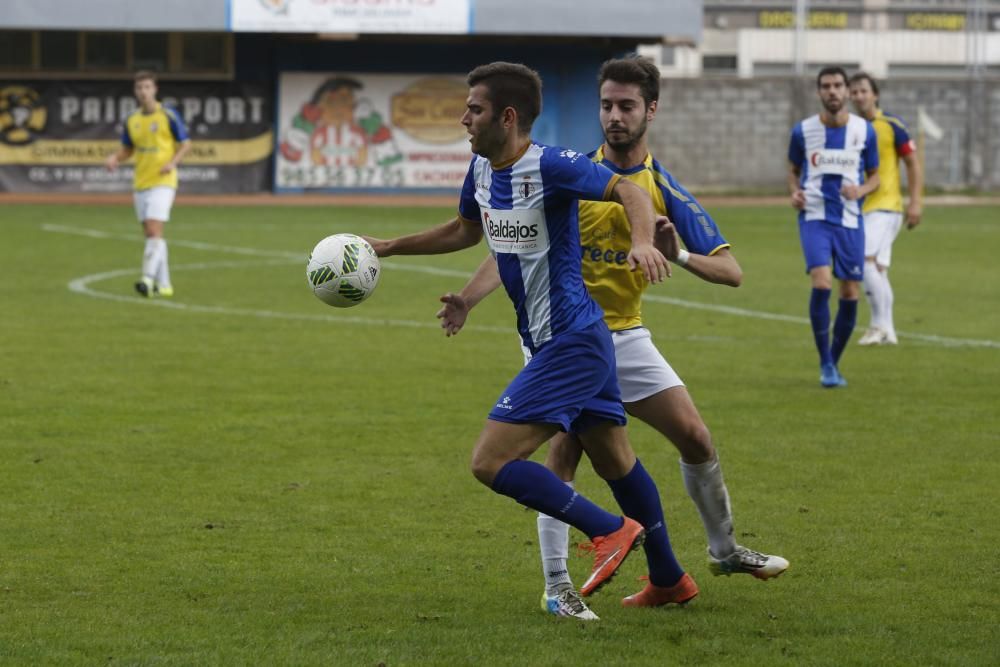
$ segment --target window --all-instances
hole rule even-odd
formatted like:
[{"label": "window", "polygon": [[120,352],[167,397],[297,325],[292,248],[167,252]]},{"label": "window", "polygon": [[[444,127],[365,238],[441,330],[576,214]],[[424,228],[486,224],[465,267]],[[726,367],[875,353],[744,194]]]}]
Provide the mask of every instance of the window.
[{"label": "window", "polygon": [[31,68],[33,61],[33,33],[29,31],[0,31],[0,69],[18,69]]},{"label": "window", "polygon": [[721,74],[735,74],[737,71],[738,60],[736,55],[705,55],[703,58],[703,70],[706,73]]},{"label": "window", "polygon": [[168,65],[169,42],[167,33],[134,33],[132,39],[132,70],[151,70],[159,72],[167,71]]},{"label": "window", "polygon": [[225,69],[225,51],[224,46],[226,42],[224,35],[203,33],[183,34],[182,41],[182,69],[186,71],[217,71]]},{"label": "window", "polygon": [[105,71],[112,70],[127,70],[127,35],[123,32],[89,32],[84,34],[85,45],[84,50],[84,69]]},{"label": "window", "polygon": [[79,33],[66,31],[41,31],[40,36],[39,52],[40,58],[40,67],[44,70],[76,70],[79,59],[78,44]]},{"label": "window", "polygon": [[0,68],[3,78],[40,79],[74,78],[87,79],[109,78],[122,79],[131,77],[132,72],[142,69],[151,70],[167,78],[227,79],[232,77],[234,43],[231,35],[224,33],[178,33],[156,32],[21,30],[0,30]]}]

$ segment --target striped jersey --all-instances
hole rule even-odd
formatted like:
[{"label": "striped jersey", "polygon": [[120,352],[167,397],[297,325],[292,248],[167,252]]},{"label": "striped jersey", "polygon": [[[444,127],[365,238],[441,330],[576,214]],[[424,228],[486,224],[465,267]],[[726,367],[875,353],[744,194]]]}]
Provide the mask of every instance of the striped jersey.
[{"label": "striped jersey", "polygon": [[533,353],[553,337],[586,328],[602,318],[602,312],[587,291],[581,274],[580,235],[578,212],[578,199],[606,200],[620,177],[576,151],[531,142],[512,162],[493,166],[487,158],[474,156],[463,186],[459,207],[460,218],[466,223],[480,224],[496,262],[503,285],[515,308],[518,331],[526,348]]},{"label": "striped jersey", "polygon": [[805,191],[806,205],[799,215],[800,221],[823,221],[848,228],[858,228],[861,223],[861,201],[848,201],[841,196],[841,187],[846,184],[861,185],[865,179],[865,172],[879,168],[879,158],[875,132],[871,125],[862,117],[850,113],[847,123],[840,127],[826,127],[818,114],[797,123],[792,131],[788,154],[789,161],[800,168],[800,187]]},{"label": "striped jersey", "polygon": [[[581,201],[579,206],[583,275],[586,286],[604,312],[607,325],[613,332],[641,326],[641,299],[648,282],[641,271],[630,269],[626,259],[631,247],[631,227],[623,207],[614,202]],[[647,155],[643,163],[631,169],[623,170],[604,158],[603,146],[589,155],[591,159],[636,184],[651,196],[656,213],[670,218],[686,248],[695,254],[711,255],[729,246],[713,220],[690,194],[651,155]]]},{"label": "striped jersey", "polygon": [[915,145],[903,121],[896,116],[884,113],[881,109],[877,109],[876,116],[871,122],[876,134],[880,162],[879,169],[880,184],[877,190],[869,194],[865,199],[863,211],[883,210],[899,212],[903,212],[903,201],[899,165],[899,159],[915,151]]},{"label": "striped jersey", "polygon": [[121,141],[123,145],[132,148],[136,164],[134,174],[134,190],[145,190],[157,186],[177,187],[177,169],[165,174],[160,174],[160,169],[172,159],[176,152],[177,144],[190,139],[183,121],[175,110],[158,103],[156,110],[151,113],[146,113],[140,108],[129,115],[125,122]]}]

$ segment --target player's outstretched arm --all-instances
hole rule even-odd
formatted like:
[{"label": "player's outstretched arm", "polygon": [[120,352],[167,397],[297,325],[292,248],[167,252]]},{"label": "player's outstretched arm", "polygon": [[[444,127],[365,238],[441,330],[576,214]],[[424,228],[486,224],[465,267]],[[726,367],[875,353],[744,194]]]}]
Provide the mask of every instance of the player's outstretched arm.
[{"label": "player's outstretched arm", "polygon": [[483,237],[481,224],[462,220],[457,217],[446,223],[414,234],[386,240],[366,236],[362,236],[373,248],[379,257],[388,257],[394,255],[426,255],[450,253],[476,245]]},{"label": "player's outstretched arm", "polygon": [[487,255],[474,274],[458,294],[448,293],[442,296],[439,300],[445,305],[435,314],[441,321],[441,325],[447,336],[456,335],[464,325],[471,310],[487,296],[498,288],[501,283],[495,259],[492,255]]},{"label": "player's outstretched arm", "polygon": [[613,189],[611,200],[621,204],[624,208],[632,230],[631,247],[627,259],[631,268],[639,268],[650,283],[657,283],[671,275],[671,270],[662,252],[654,246],[655,225],[658,217],[653,207],[652,201],[648,193],[632,182],[623,178],[618,180]]},{"label": "player's outstretched arm", "polygon": [[678,264],[700,278],[708,282],[736,287],[740,286],[742,279],[742,270],[735,258],[725,247],[710,255],[695,254],[681,248],[676,228],[665,216],[657,220],[655,244],[668,260]]},{"label": "player's outstretched arm", "polygon": [[742,280],[742,270],[736,259],[728,249],[722,249],[711,255],[689,254],[684,268],[707,282],[735,287],[740,287]]}]

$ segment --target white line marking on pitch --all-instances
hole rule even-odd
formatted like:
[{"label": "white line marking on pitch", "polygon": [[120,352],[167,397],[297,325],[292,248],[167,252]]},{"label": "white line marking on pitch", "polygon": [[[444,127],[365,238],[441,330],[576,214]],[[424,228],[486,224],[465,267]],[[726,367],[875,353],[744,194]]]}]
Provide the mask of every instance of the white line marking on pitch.
[{"label": "white line marking on pitch", "polygon": [[[440,328],[437,324],[417,321],[287,313],[273,311],[192,305],[160,300],[144,301],[144,303],[183,310],[214,313],[251,315],[259,317],[301,319],[363,324],[385,324],[415,328]],[[644,301],[667,304],[692,309],[703,310],[735,316],[808,325],[808,318],[691,301],[647,293],[643,297]],[[273,251],[192,241],[170,239],[170,245],[208,251],[222,252],[259,257],[281,258],[286,261],[304,261],[308,253]],[[134,270],[120,270],[78,278],[68,284],[72,291],[95,297],[135,303],[137,298],[99,292],[86,287],[90,282],[129,275]],[[975,347],[1000,348],[1000,341],[947,337],[930,334],[912,333],[897,331],[898,336],[950,347]],[[49,232],[73,234],[88,237],[136,242],[135,235],[117,234],[91,229],[43,223],[41,229]],[[467,279],[471,274],[465,271],[393,262],[383,262],[384,266],[391,269]],[[178,266],[171,268],[197,270],[238,266],[232,262]],[[508,328],[468,325],[467,329],[483,331],[510,333]],[[271,264],[280,262],[265,262]]]},{"label": "white line marking on pitch", "polygon": [[[93,274],[74,279],[67,284],[71,292],[101,299],[166,308],[183,311],[216,314],[250,316],[262,318],[319,321],[347,324],[439,329],[441,325],[435,322],[385,318],[373,318],[334,314],[291,313],[267,310],[189,304],[165,299],[147,299],[98,291],[90,287],[91,283],[134,275],[135,269],[131,268]],[[179,265],[171,267],[172,271],[217,269],[218,268],[237,268],[249,266],[288,264],[290,260],[266,260],[249,262],[217,262]],[[495,333],[512,334],[510,327],[501,327],[470,324],[463,328],[475,331]]]}]

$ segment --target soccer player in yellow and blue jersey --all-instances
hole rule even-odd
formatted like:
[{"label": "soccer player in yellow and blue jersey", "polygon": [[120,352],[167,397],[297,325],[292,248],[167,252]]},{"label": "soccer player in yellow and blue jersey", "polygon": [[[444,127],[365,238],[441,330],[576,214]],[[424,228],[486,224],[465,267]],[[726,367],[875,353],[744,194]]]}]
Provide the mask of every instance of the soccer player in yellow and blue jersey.
[{"label": "soccer player in yellow and blue jersey", "polygon": [[134,75],[134,93],[140,107],[125,120],[121,141],[121,147],[105,161],[106,167],[112,171],[130,157],[135,156],[134,184],[134,202],[137,218],[142,224],[146,239],[142,267],[142,277],[135,285],[136,292],[145,297],[160,296],[169,297],[174,294],[169,272],[167,244],[163,237],[164,224],[168,221],[178,184],[177,167],[191,148],[191,143],[183,121],[177,111],[156,101],[157,87],[155,75],[148,71],[140,71]]},{"label": "soccer player in yellow and blue jersey", "polygon": [[[618,380],[626,410],[664,435],[681,453],[680,465],[686,489],[697,507],[707,534],[710,571],[717,575],[745,573],[764,580],[781,574],[788,566],[786,559],[753,551],[735,543],[729,496],[710,434],[681,379],[652,343],[650,332],[642,325],[641,300],[649,281],[625,262],[631,239],[630,222],[619,204],[581,200],[579,207],[583,277],[589,291],[602,309],[614,341]],[[743,273],[714,221],[695,199],[649,154],[646,137],[648,124],[655,116],[659,95],[660,71],[647,59],[632,57],[607,61],[599,72],[600,118],[606,141],[591,155],[591,159],[638,185],[650,195],[657,213],[673,222],[662,222],[656,238],[665,256],[707,282],[739,286]],[[574,591],[567,569],[568,531],[566,524],[544,514],[538,515],[538,529],[546,586],[541,605],[549,613],[586,620],[596,618]],[[469,310],[499,285],[495,264],[490,256],[460,293],[442,296],[445,305],[438,314],[448,335],[456,334],[465,323]],[[643,591],[622,600],[623,606],[636,607],[688,602],[699,590],[686,573],[678,582],[650,582]],[[571,486],[581,455],[580,443],[571,434],[561,433],[552,440],[545,464]],[[687,248],[676,243],[678,235]]]},{"label": "soccer player in yellow and blue jersey", "polygon": [[[875,79],[861,71],[850,78],[851,99],[857,113],[871,123],[876,133],[879,156],[880,187],[865,198],[863,210],[865,221],[865,248],[864,285],[871,312],[870,326],[859,341],[859,345],[897,344],[893,318],[893,292],[888,276],[892,247],[904,221],[909,230],[920,224],[922,209],[922,173],[915,146],[903,121],[898,117],[884,112],[879,106],[879,89]],[[899,165],[900,159],[906,166],[909,202],[904,212]]]}]

